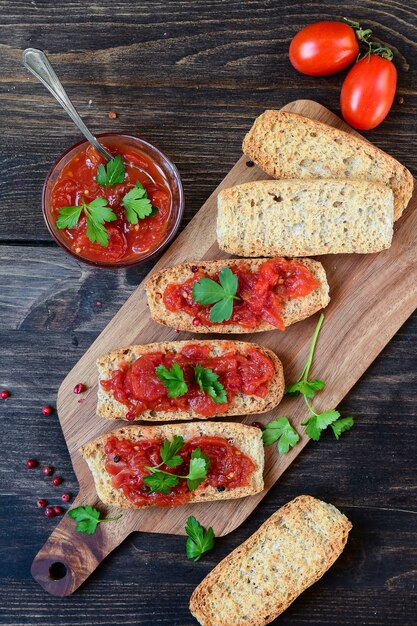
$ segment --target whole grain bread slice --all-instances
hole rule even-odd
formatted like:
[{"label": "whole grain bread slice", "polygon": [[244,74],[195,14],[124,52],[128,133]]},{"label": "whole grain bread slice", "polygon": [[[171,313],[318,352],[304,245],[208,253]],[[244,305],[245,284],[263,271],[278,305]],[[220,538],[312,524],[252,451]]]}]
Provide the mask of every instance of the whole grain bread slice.
[{"label": "whole grain bread slice", "polygon": [[175,434],[183,437],[185,442],[199,436],[211,436],[225,438],[254,462],[255,469],[248,478],[248,485],[234,488],[226,488],[222,491],[209,485],[201,484],[195,491],[191,492],[191,502],[200,502],[240,498],[260,492],[264,487],[263,479],[264,459],[264,453],[261,430],[257,428],[238,423],[206,422],[195,423],[152,426],[127,426],[114,430],[87,443],[80,449],[80,453],[86,461],[93,475],[97,495],[103,503],[122,508],[147,508],[154,505],[151,500],[144,505],[136,505],[126,497],[121,489],[114,488],[111,483],[111,476],[105,469],[106,456],[104,450],[107,439],[111,435],[134,442],[146,439],[161,441],[165,439],[171,440]]},{"label": "whole grain bread slice", "polygon": [[252,181],[221,191],[218,196],[217,238],[220,248],[230,253],[246,256],[301,256],[334,253],[374,253],[390,247],[393,234],[393,194],[389,187],[365,181],[327,180],[288,180]]},{"label": "whole grain bread slice", "polygon": [[[242,262],[252,271],[256,271],[267,259],[262,257],[261,259],[234,259],[186,263],[162,270],[150,276],[145,283],[145,287],[151,315],[154,320],[160,323],[179,330],[197,333],[216,333],[231,334],[276,330],[275,326],[262,320],[255,328],[249,330],[238,324],[226,324],[222,323],[207,325],[202,321],[197,327],[193,323],[193,317],[184,311],[171,312],[165,306],[163,296],[167,285],[171,283],[182,283],[193,276],[192,268],[213,275],[224,267],[232,268]],[[307,318],[326,306],[330,302],[329,289],[324,268],[320,262],[310,259],[300,259],[299,261],[309,269],[320,284],[309,295],[285,301],[283,305],[282,317],[286,327]]]},{"label": "whole grain bread slice", "polygon": [[[270,350],[254,343],[226,340],[193,340],[191,341],[180,341],[155,343],[144,345],[137,345],[121,348],[104,355],[97,360],[97,364],[99,376],[97,414],[102,417],[109,419],[125,419],[128,410],[126,406],[115,399],[112,392],[105,391],[99,381],[109,379],[114,371],[119,368],[120,363],[130,365],[143,354],[154,352],[178,352],[186,345],[210,345],[210,356],[220,356],[232,350],[236,350],[243,355],[251,348],[255,348],[270,359],[276,372],[269,386],[267,395],[263,398],[253,395],[237,393],[232,400],[226,412],[215,416],[217,417],[266,412],[273,408],[281,401],[285,387],[282,363],[277,356]],[[208,419],[191,410],[187,411],[164,411],[148,410],[135,417],[135,421],[175,421],[197,419]]]},{"label": "whole grain bread slice", "polygon": [[275,178],[306,179],[322,178],[349,179],[361,181],[365,180],[390,186],[394,194],[394,214],[395,220],[401,216],[412,195],[414,181],[411,173],[394,158],[364,140],[321,122],[294,113],[272,110],[267,110],[257,118],[243,141],[243,152],[267,173]]},{"label": "whole grain bread slice", "polygon": [[195,589],[190,599],[190,611],[202,626],[263,626],[270,623],[288,607],[303,591],[314,583],[328,570],[344,549],[351,526],[349,520],[333,506],[309,496],[300,496],[279,509],[248,539],[217,565]]}]

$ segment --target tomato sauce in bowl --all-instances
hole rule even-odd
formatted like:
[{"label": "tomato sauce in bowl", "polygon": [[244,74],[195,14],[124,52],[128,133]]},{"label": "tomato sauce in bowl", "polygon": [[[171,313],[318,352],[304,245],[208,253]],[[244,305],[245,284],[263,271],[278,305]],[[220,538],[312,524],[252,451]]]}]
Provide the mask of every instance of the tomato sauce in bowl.
[{"label": "tomato sauce in bowl", "polygon": [[[58,244],[75,256],[86,262],[99,266],[114,267],[124,267],[144,261],[161,251],[173,238],[180,224],[184,206],[183,191],[179,173],[171,161],[156,148],[144,140],[128,135],[105,134],[100,136],[100,141],[115,158],[118,154],[123,158],[124,170],[123,182],[109,185],[99,185],[96,179],[100,164],[106,167],[106,162],[88,142],[82,141],[65,152],[53,166],[45,182],[43,193],[43,211],[48,228]],[[111,221],[104,221],[103,226],[107,234],[107,246],[95,240],[89,234],[86,211],[81,210],[77,224],[59,229],[57,222],[64,207],[80,207],[93,201],[99,197],[112,213]],[[152,214],[138,219],[136,224],[131,222],[123,202],[127,195],[136,185],[140,186],[152,206]]]}]

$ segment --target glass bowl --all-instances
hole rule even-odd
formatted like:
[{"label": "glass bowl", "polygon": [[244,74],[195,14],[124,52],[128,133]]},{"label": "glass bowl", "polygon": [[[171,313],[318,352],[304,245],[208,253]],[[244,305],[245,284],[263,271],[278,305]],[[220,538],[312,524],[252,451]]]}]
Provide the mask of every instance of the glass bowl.
[{"label": "glass bowl", "polygon": [[151,259],[157,255],[173,240],[181,222],[184,209],[184,194],[181,180],[178,170],[169,158],[156,147],[145,140],[131,135],[111,133],[104,133],[97,136],[106,148],[116,155],[117,151],[116,146],[121,144],[125,147],[130,148],[136,153],[143,153],[145,157],[151,160],[161,176],[165,179],[165,183],[170,191],[170,208],[166,229],[161,240],[157,243],[156,247],[134,258],[108,261],[89,259],[72,249],[69,242],[61,230],[57,228],[52,210],[52,192],[57,181],[64,169],[75,156],[79,152],[88,147],[89,143],[85,140],[78,142],[63,153],[52,166],[47,176],[43,187],[42,200],[42,208],[45,221],[49,231],[56,243],[72,256],[86,263],[99,267],[116,268],[131,267]]}]

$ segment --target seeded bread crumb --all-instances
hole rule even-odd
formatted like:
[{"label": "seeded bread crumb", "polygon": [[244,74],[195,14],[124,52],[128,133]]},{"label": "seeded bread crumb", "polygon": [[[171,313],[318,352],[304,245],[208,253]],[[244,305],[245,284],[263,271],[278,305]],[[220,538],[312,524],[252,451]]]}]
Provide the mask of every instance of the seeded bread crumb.
[{"label": "seeded bread crumb", "polygon": [[355,181],[366,181],[388,185],[394,193],[394,215],[396,220],[400,217],[407,206],[412,194],[414,181],[410,172],[394,158],[362,139],[323,123],[298,114],[283,111],[267,110],[257,118],[243,141],[243,152],[267,173],[275,178],[282,179],[315,179],[319,178],[342,179],[350,179]]},{"label": "seeded bread crumb", "polygon": [[230,253],[246,256],[301,256],[334,253],[374,253],[390,247],[393,234],[393,195],[389,187],[361,181],[321,180],[271,180],[246,183],[220,191],[218,198],[217,236],[220,248]]},{"label": "seeded bread crumb", "polygon": [[309,496],[300,496],[278,510],[248,539],[217,565],[195,589],[190,599],[190,611],[202,626],[264,626],[270,623],[278,616],[306,589],[323,576],[343,551],[351,526],[349,520],[333,506]]}]

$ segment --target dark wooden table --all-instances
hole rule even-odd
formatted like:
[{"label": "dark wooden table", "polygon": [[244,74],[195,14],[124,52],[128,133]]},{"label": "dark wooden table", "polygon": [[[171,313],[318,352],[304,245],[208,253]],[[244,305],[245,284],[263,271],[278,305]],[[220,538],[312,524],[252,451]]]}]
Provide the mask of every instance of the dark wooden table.
[{"label": "dark wooden table", "polygon": [[[190,626],[195,623],[188,611],[188,598],[196,585],[220,559],[246,538],[278,507],[302,492],[318,496],[339,506],[354,523],[347,549],[331,571],[306,593],[276,622],[282,624],[417,625],[417,488],[416,465],[417,425],[417,315],[409,320],[342,404],[343,413],[356,415],[357,426],[337,443],[330,435],[308,446],[250,518],[235,533],[217,541],[215,550],[195,565],[185,557],[183,537],[134,534],[111,556],[73,597],[59,599],[48,596],[30,577],[30,562],[55,525],[36,506],[37,497],[52,498],[65,490],[74,494],[78,490],[56,414],[44,417],[40,407],[54,403],[59,383],[150,269],[150,264],[126,271],[95,270],[70,258],[53,244],[42,219],[40,200],[43,180],[54,158],[80,137],[75,127],[46,92],[21,66],[21,53],[28,45],[45,49],[80,113],[93,131],[122,131],[146,137],[172,156],[182,174],[186,195],[186,223],[239,157],[242,136],[258,113],[298,98],[313,98],[337,112],[342,74],[318,80],[297,74],[288,63],[287,50],[292,35],[311,21],[345,16],[360,19],[398,50],[399,96],[387,121],[367,136],[417,173],[416,127],[417,5],[413,0],[356,3],[271,1],[171,0],[149,2],[0,0],[1,82],[1,210],[0,215],[1,293],[1,387],[11,389],[11,398],[0,401],[2,433],[1,475],[0,622],[9,625],[145,625]],[[26,457],[54,465],[65,479],[63,488],[54,489],[38,475],[24,468]],[[111,109],[119,114],[115,121],[107,117]]]}]

